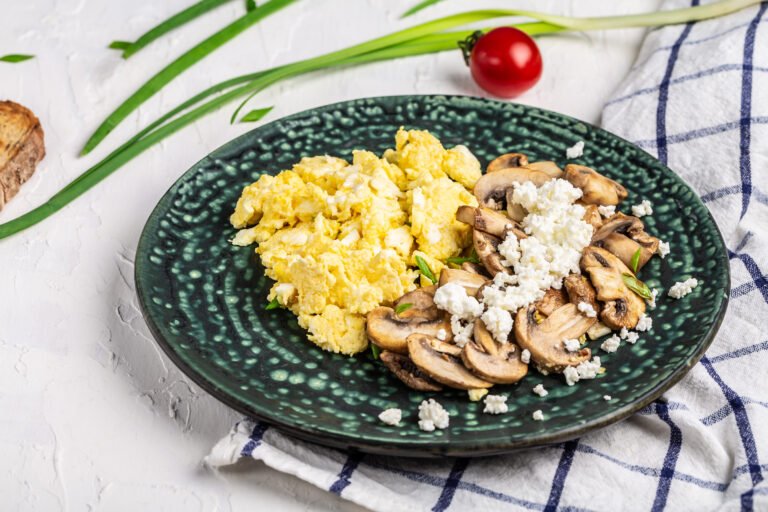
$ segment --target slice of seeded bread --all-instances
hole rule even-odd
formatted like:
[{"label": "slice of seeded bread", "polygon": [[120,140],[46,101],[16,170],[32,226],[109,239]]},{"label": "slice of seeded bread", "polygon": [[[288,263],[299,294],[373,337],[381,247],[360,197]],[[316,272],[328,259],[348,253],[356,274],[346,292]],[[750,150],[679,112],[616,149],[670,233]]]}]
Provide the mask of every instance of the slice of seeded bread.
[{"label": "slice of seeded bread", "polygon": [[28,180],[35,171],[36,165],[45,156],[44,137],[44,132],[37,117],[28,109],[16,103],[9,101],[0,101],[0,210],[18,192],[22,184]]}]

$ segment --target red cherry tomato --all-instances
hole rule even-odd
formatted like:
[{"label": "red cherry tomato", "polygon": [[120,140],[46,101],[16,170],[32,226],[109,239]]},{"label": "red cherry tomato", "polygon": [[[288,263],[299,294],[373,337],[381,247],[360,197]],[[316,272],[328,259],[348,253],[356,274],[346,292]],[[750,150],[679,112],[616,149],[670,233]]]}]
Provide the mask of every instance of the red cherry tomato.
[{"label": "red cherry tomato", "polygon": [[542,71],[542,59],[538,47],[531,37],[518,29],[510,27],[499,27],[478,38],[471,49],[469,64],[472,76],[477,84],[486,91],[498,97],[509,98],[517,96],[528,90],[539,81]]}]

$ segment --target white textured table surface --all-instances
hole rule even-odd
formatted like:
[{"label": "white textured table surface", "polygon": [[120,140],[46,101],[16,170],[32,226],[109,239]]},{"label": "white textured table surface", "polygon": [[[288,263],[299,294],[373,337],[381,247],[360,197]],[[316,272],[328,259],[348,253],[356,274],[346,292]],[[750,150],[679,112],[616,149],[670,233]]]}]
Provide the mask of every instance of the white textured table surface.
[{"label": "white textured table surface", "polygon": [[[229,108],[203,119],[134,160],[101,185],[41,225],[0,243],[0,507],[4,510],[186,510],[350,510],[361,509],[298,480],[254,463],[216,474],[203,468],[200,460],[239,416],[198,389],[173,366],[152,340],[138,310],[133,283],[133,262],[138,236],[154,204],[178,176],[204,155],[250,127],[228,125]],[[0,53],[32,53],[38,58],[18,65],[0,64],[0,98],[18,101],[35,111],[45,128],[48,155],[18,197],[0,213],[0,221],[8,220],[40,203],[145,124],[190,95],[222,79],[337,48],[406,26],[397,16],[412,0],[304,0],[253,28],[181,76],[126,121],[89,158],[76,157],[87,136],[116,105],[169,60],[243,12],[242,2],[234,2],[173,33],[125,62],[105,46],[113,39],[129,40],[188,4],[190,0],[113,2],[90,0],[0,0]],[[539,85],[519,100],[597,122],[602,104],[632,64],[643,31],[621,30],[608,33],[577,34],[540,39],[546,69]],[[272,88],[256,98],[252,106],[276,105],[269,119],[328,103],[363,96],[411,93],[478,94],[457,52],[305,76]],[[475,7],[524,7],[566,14],[616,14],[624,10],[653,10],[659,0],[634,2],[570,1],[448,1],[417,16],[414,22]]]}]

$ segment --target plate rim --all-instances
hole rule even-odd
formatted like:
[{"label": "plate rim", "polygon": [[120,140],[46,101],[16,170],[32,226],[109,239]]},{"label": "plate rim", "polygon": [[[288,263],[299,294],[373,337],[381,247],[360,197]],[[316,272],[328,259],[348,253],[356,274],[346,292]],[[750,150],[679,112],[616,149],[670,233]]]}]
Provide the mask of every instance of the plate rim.
[{"label": "plate rim", "polygon": [[[299,439],[312,443],[339,449],[374,454],[417,458],[490,456],[564,442],[601,428],[620,422],[651,403],[676,384],[699,362],[711,345],[724,319],[729,304],[731,284],[731,275],[727,247],[721,231],[711,212],[701,200],[700,196],[680,175],[642,148],[614,133],[593,124],[559,112],[519,103],[496,100],[469,95],[423,94],[398,94],[349,99],[317,106],[288,115],[256,127],[224,143],[200,159],[179,176],[160,198],[145,221],[138,241],[134,269],[134,280],[139,307],[143,318],[156,343],[185,376],[219,401],[239,412]],[[296,425],[260,412],[228,393],[187,363],[162,334],[146,303],[147,296],[140,279],[145,263],[139,256],[148,244],[149,232],[152,222],[172,190],[191,172],[213,155],[223,152],[243,139],[251,137],[253,132],[278,123],[283,123],[319,110],[335,108],[355,102],[389,100],[414,101],[430,99],[458,100],[464,99],[486,103],[502,103],[559,116],[604,133],[640,151],[663,166],[682,184],[693,192],[694,199],[706,211],[709,222],[714,226],[720,243],[719,257],[723,262],[727,289],[723,290],[720,305],[696,352],[691,355],[664,380],[644,393],[636,400],[606,415],[551,434],[543,433],[518,441],[476,443],[452,438],[436,438],[428,445],[422,440],[410,443],[394,438],[385,442],[375,441],[328,432],[306,424]]]}]

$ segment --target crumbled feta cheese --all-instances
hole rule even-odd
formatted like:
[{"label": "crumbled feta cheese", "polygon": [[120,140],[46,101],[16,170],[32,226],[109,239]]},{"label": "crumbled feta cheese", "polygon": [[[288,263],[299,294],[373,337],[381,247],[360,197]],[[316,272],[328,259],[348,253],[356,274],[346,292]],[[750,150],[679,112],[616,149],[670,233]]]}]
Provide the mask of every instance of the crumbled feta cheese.
[{"label": "crumbled feta cheese", "polygon": [[509,311],[496,307],[490,307],[482,314],[481,318],[489,332],[492,334],[494,339],[499,343],[504,344],[508,342],[508,338],[513,326],[513,320]]},{"label": "crumbled feta cheese", "polygon": [[496,307],[512,312],[542,298],[546,290],[553,287],[559,289],[562,285],[562,279],[571,273],[579,273],[579,263],[583,248],[590,244],[593,227],[583,220],[584,206],[573,204],[583,193],[565,180],[554,179],[537,188],[532,182],[516,184],[512,197],[512,203],[521,205],[528,213],[522,222],[522,227],[529,236],[521,241],[511,231],[499,246],[499,252],[505,264],[513,268],[512,274],[498,273],[491,284],[485,287],[483,293],[483,303],[489,307]]},{"label": "crumbled feta cheese", "polygon": [[668,242],[660,241],[660,242],[658,246],[658,253],[663,260],[670,252],[670,245]]},{"label": "crumbled feta cheese", "polygon": [[671,297],[675,299],[680,299],[688,294],[699,285],[697,278],[691,278],[681,282],[677,282],[669,289],[668,294]]},{"label": "crumbled feta cheese", "polygon": [[521,362],[528,364],[530,363],[531,354],[529,350],[528,349],[524,349],[521,353]]},{"label": "crumbled feta cheese", "polygon": [[455,315],[451,315],[451,327],[453,335],[453,343],[462,348],[472,339],[474,328],[474,321],[467,322]]},{"label": "crumbled feta cheese", "polygon": [[543,384],[537,384],[533,389],[533,393],[541,397],[544,397],[548,395],[548,391],[544,388]]},{"label": "crumbled feta cheese", "polygon": [[566,149],[566,157],[569,159],[573,159],[581,157],[583,154],[583,150],[586,144],[582,141],[579,141],[573,146]]},{"label": "crumbled feta cheese", "polygon": [[480,401],[484,396],[488,394],[488,390],[483,388],[478,389],[472,389],[468,390],[468,394],[470,401],[475,402]]},{"label": "crumbled feta cheese", "polygon": [[438,288],[435,294],[434,301],[438,308],[448,311],[451,315],[451,326],[454,337],[454,341],[458,346],[462,347],[471,339],[474,326],[474,320],[483,313],[483,305],[475,298],[467,295],[466,290],[462,285],[454,282],[450,282]]},{"label": "crumbled feta cheese", "polygon": [[600,371],[601,366],[600,357],[595,357],[590,361],[585,361],[574,367],[568,366],[563,373],[566,380],[567,385],[572,386],[580,380],[593,379],[597,376]]},{"label": "crumbled feta cheese", "polygon": [[610,217],[614,215],[616,210],[616,206],[614,205],[600,205],[597,209],[601,216],[605,217],[606,218]]},{"label": "crumbled feta cheese", "polygon": [[390,408],[381,412],[378,417],[380,421],[388,425],[394,426],[398,426],[402,418],[402,413],[401,409],[395,408]]},{"label": "crumbled feta cheese", "polygon": [[620,337],[614,334],[614,335],[604,341],[601,345],[601,349],[606,352],[611,353],[616,352],[620,345]]},{"label": "crumbled feta cheese", "polygon": [[578,372],[580,380],[589,379],[593,379],[600,373],[601,363],[600,358],[596,356],[590,361],[585,361],[579,364],[576,368]]},{"label": "crumbled feta cheese", "polygon": [[642,314],[635,328],[638,331],[644,332],[648,331],[652,329],[652,319],[645,314]]},{"label": "crumbled feta cheese", "polygon": [[507,399],[507,396],[499,395],[486,395],[484,402],[485,404],[484,413],[493,414],[502,414],[508,412],[508,407],[506,403]]},{"label": "crumbled feta cheese", "polygon": [[513,232],[509,232],[503,241],[498,245],[497,250],[502,259],[501,264],[511,268],[519,263],[521,256],[518,238]]},{"label": "crumbled feta cheese", "polygon": [[419,407],[419,427],[421,430],[430,432],[435,430],[435,428],[443,429],[448,427],[449,423],[449,413],[443,408],[441,404],[430,398],[429,400],[422,401]]},{"label": "crumbled feta cheese", "polygon": [[566,367],[563,373],[566,380],[567,385],[570,386],[574,385],[575,383],[579,381],[579,376],[578,372],[575,367],[570,366]]},{"label": "crumbled feta cheese", "polygon": [[633,216],[640,217],[651,215],[653,212],[652,203],[647,200],[643,200],[639,205],[635,205],[631,208]]},{"label": "crumbled feta cheese", "polygon": [[538,421],[542,421],[544,420],[544,416],[542,411],[540,410],[536,410],[532,415],[533,420]]},{"label": "crumbled feta cheese", "polygon": [[651,292],[651,299],[647,300],[648,306],[651,310],[656,308],[656,301],[658,293],[659,293],[657,289],[652,289]]},{"label": "crumbled feta cheese", "polygon": [[449,282],[444,285],[439,287],[435,293],[434,300],[437,307],[463,319],[468,320],[473,320],[482,314],[483,307],[476,298],[468,295],[464,286],[455,282]]},{"label": "crumbled feta cheese", "polygon": [[581,312],[587,317],[592,318],[597,318],[597,313],[592,305],[584,301],[578,303],[577,309]]},{"label": "crumbled feta cheese", "polygon": [[622,327],[619,334],[620,339],[624,340],[625,339],[626,339],[629,333],[628,329],[626,327]]},{"label": "crumbled feta cheese", "polygon": [[441,341],[445,341],[447,338],[447,334],[446,330],[441,328],[441,329],[438,330],[436,334],[437,339]]},{"label": "crumbled feta cheese", "polygon": [[611,395],[604,395],[603,398],[605,401],[609,401],[612,400],[612,399]]},{"label": "crumbled feta cheese", "polygon": [[638,341],[639,337],[639,334],[635,332],[629,332],[627,336],[626,341],[628,344],[634,344]]},{"label": "crumbled feta cheese", "polygon": [[578,339],[565,339],[562,343],[566,351],[571,352],[575,352],[580,351],[581,345]]}]

